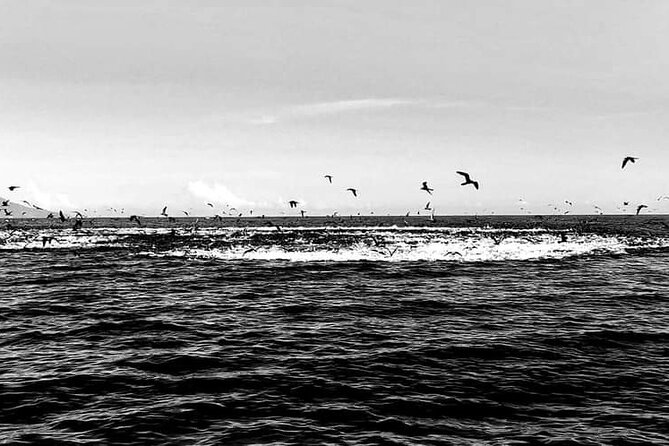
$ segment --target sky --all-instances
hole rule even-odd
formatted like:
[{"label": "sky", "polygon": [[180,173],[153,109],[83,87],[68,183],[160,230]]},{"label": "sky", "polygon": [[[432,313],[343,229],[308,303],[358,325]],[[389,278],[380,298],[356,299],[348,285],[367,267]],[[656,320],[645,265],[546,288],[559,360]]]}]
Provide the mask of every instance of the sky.
[{"label": "sky", "polygon": [[[595,205],[615,213],[624,201],[650,204],[652,212],[669,212],[669,200],[656,201],[669,190],[669,2],[661,0],[538,1],[530,0],[393,1],[229,0],[95,0],[0,0],[0,185],[22,185],[16,192],[0,191],[0,196],[30,201],[51,209],[87,209],[108,215],[112,207],[144,215],[157,215],[166,204],[171,214],[205,215],[226,205],[255,215],[352,213],[399,214],[421,211],[428,200],[437,214],[546,213],[568,209],[565,200],[574,202],[573,213],[591,213]],[[481,185],[480,190],[461,186],[457,170],[468,171]],[[639,156],[637,163],[620,169],[623,156]],[[423,180],[436,190],[431,197],[419,189]],[[300,201],[299,209],[288,209],[288,199]],[[350,187],[360,190],[357,199],[345,190]],[[332,174],[332,185],[322,176]]]}]

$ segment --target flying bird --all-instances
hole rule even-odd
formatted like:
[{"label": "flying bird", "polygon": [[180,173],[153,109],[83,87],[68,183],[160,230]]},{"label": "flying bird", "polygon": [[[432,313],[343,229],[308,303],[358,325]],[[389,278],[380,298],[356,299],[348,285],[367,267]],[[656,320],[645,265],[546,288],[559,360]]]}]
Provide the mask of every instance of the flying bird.
[{"label": "flying bird", "polygon": [[571,206],[573,206],[573,203],[571,201],[567,200],[565,200],[565,203]]},{"label": "flying bird", "polygon": [[189,213],[186,211],[181,211],[187,216],[189,216]]},{"label": "flying bird", "polygon": [[434,190],[433,188],[429,188],[427,181],[423,181],[425,182],[422,182],[422,186],[420,189],[420,190],[424,190],[429,194],[431,195],[433,190]]},{"label": "flying bird", "polygon": [[206,204],[212,208],[214,208],[214,205],[212,203],[208,202]]},{"label": "flying bird", "polygon": [[638,206],[636,210],[636,215],[639,215],[640,211],[644,208],[646,208],[649,206],[642,204]]},{"label": "flying bird", "polygon": [[20,186],[10,186],[7,188],[11,191],[15,191],[13,190],[20,188]]},{"label": "flying bird", "polygon": [[622,168],[623,170],[625,167],[629,162],[634,163],[636,163],[634,162],[640,158],[635,157],[627,156],[623,159],[623,160],[621,169]]},{"label": "flying bird", "polygon": [[167,206],[165,206],[162,210],[160,214],[162,216],[168,217],[168,215],[166,211],[167,211]]},{"label": "flying bird", "polygon": [[7,207],[9,205],[10,201],[11,200],[3,200],[2,202],[2,206],[5,207]]},{"label": "flying bird", "polygon": [[427,204],[425,206],[424,210],[433,210],[430,207],[431,202],[427,202]]},{"label": "flying bird", "polygon": [[465,186],[469,184],[472,184],[478,191],[479,187],[479,183],[476,181],[471,180],[470,176],[468,173],[460,171],[456,171],[457,174],[461,175],[465,178],[465,182],[461,183],[461,186]]},{"label": "flying bird", "polygon": [[296,208],[298,206],[299,202],[294,200],[290,200],[289,203],[290,208]]},{"label": "flying bird", "polygon": [[324,178],[328,179],[328,180],[331,185],[332,181],[332,176],[330,175],[324,175]]},{"label": "flying bird", "polygon": [[355,198],[356,196],[357,198],[357,189],[351,188],[347,188],[346,190],[351,192]]},{"label": "flying bird", "polygon": [[65,222],[67,219],[63,213],[62,210],[59,210],[59,217],[61,222]]}]

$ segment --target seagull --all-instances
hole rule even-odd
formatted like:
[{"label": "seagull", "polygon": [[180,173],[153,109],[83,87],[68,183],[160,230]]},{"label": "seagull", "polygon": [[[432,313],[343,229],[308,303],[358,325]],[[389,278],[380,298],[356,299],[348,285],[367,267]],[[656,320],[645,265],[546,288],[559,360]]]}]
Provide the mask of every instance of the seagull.
[{"label": "seagull", "polygon": [[430,205],[431,202],[427,202],[427,204],[426,204],[424,209],[427,210],[431,210]]},{"label": "seagull", "polygon": [[189,216],[189,213],[186,211],[181,211],[187,216]]},{"label": "seagull", "polygon": [[328,180],[331,185],[332,181],[332,176],[330,175],[324,175],[324,178],[328,179]]},{"label": "seagull", "polygon": [[10,186],[7,188],[11,191],[15,191],[13,190],[20,188],[20,186]]},{"label": "seagull", "polygon": [[639,159],[639,158],[636,157],[626,156],[623,160],[621,169],[624,169],[628,162],[635,163],[635,161]]},{"label": "seagull", "polygon": [[636,215],[639,215],[640,211],[644,208],[646,208],[649,206],[642,204],[638,206],[636,210]]},{"label": "seagull", "polygon": [[296,208],[298,206],[299,202],[294,200],[290,200],[289,203],[290,208]]},{"label": "seagull", "polygon": [[7,209],[3,209],[3,210],[5,214],[5,216],[10,216],[12,215],[12,211],[8,211]]},{"label": "seagull", "polygon": [[431,195],[433,190],[434,190],[433,188],[429,188],[427,181],[423,181],[425,182],[422,182],[422,188],[421,186],[420,190],[425,190],[429,194]]},{"label": "seagull", "polygon": [[305,212],[304,210],[300,210],[301,216],[301,217],[305,217]]},{"label": "seagull", "polygon": [[356,196],[357,198],[357,189],[351,188],[347,188],[346,190],[351,192],[355,198]]},{"label": "seagull", "polygon": [[62,211],[63,210],[59,210],[59,217],[61,221],[61,222],[65,222],[67,220]]},{"label": "seagull", "polygon": [[2,206],[5,207],[7,207],[9,205],[10,201],[11,200],[3,200],[2,202]]},{"label": "seagull", "polygon": [[167,217],[168,215],[166,211],[167,211],[167,206],[165,206],[162,210],[160,214],[162,216],[163,216]]},{"label": "seagull", "polygon": [[474,185],[474,186],[478,191],[479,187],[479,183],[476,181],[471,180],[470,176],[468,173],[460,171],[456,171],[457,174],[461,175],[465,178],[465,182],[461,183],[462,187],[463,186],[470,184]]},{"label": "seagull", "polygon": [[565,200],[565,203],[571,206],[573,206],[573,203],[571,201],[567,200]]},{"label": "seagull", "polygon": [[208,202],[206,204],[212,208],[214,208],[214,205],[212,203]]},{"label": "seagull", "polygon": [[52,219],[54,218],[54,214],[53,213],[49,213],[46,217],[48,219]]},{"label": "seagull", "polygon": [[623,204],[624,206],[628,206],[630,203],[628,201],[624,201]]}]

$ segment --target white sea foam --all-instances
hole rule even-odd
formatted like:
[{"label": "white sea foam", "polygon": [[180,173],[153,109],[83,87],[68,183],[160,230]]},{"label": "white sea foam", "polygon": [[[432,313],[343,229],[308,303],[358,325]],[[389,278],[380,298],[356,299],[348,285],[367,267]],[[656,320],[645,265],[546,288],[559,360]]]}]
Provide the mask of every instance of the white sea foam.
[{"label": "white sea foam", "polygon": [[624,254],[635,248],[669,248],[669,239],[665,237],[646,238],[581,234],[569,231],[550,231],[543,229],[435,228],[409,227],[304,227],[279,229],[274,227],[250,228],[195,228],[140,228],[96,228],[79,231],[52,229],[0,230],[0,250],[51,249],[133,248],[142,255],[233,260],[281,260],[302,262],[319,261],[455,261],[459,262],[555,259],[575,256],[601,254]]}]

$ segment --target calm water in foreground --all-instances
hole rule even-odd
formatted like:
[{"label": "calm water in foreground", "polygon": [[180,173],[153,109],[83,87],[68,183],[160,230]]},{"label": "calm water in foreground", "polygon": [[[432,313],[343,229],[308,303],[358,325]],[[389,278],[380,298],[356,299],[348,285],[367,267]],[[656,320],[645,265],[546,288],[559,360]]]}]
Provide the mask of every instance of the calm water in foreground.
[{"label": "calm water in foreground", "polygon": [[148,444],[669,444],[669,232],[659,226],[632,234],[628,225],[600,232],[563,224],[559,229],[474,227],[454,228],[383,225],[347,227],[214,227],[206,228],[86,227],[81,231],[46,225],[0,230],[0,275],[4,287],[0,300],[0,443]]}]

